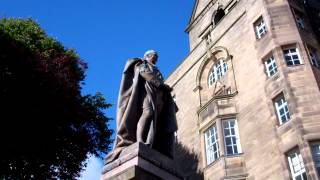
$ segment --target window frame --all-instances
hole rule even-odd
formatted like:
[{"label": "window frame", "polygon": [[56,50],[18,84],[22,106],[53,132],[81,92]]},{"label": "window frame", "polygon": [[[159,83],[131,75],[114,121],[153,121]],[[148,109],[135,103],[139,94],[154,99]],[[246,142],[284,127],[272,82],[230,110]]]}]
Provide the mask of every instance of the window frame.
[{"label": "window frame", "polygon": [[[296,177],[300,176],[301,180],[307,180],[307,176],[305,166],[303,160],[303,159],[300,152],[298,148],[294,148],[293,150],[289,151],[286,155],[288,161],[287,161],[288,163],[291,176],[292,179],[295,180],[296,178]],[[296,171],[298,167],[301,172],[297,172],[296,172]],[[291,154],[295,156],[292,158]],[[298,159],[293,159],[293,158],[297,158]]]},{"label": "window frame", "polygon": [[[253,24],[255,33],[257,39],[262,39],[268,32],[267,25],[263,17],[264,16],[260,16]],[[262,30],[261,32],[259,31]]]},{"label": "window frame", "polygon": [[[219,160],[219,159],[224,158],[232,157],[241,155],[243,152],[242,150],[240,137],[238,123],[237,119],[235,117],[232,117],[224,119],[219,118],[215,120],[211,123],[207,125],[205,129],[201,130],[200,129],[202,136],[202,149],[204,161],[203,160],[203,164],[206,168],[206,166],[210,166]],[[228,121],[229,122],[233,121],[234,123],[234,132],[236,140],[232,145],[236,146],[238,152],[234,153],[234,149],[231,155],[229,152],[228,154],[227,150],[227,146],[225,132],[223,123]],[[215,128],[216,130],[216,136],[213,138],[217,138],[213,142],[215,143],[217,148],[216,151],[211,151],[210,152],[210,147],[208,141],[208,133],[207,135],[208,130],[212,129]],[[212,153],[216,152],[216,156]],[[212,145],[211,150],[214,150]],[[210,158],[213,157],[215,158]]]},{"label": "window frame", "polygon": [[[230,118],[232,119],[223,119],[222,122],[222,130],[223,138],[224,142],[225,152],[224,152],[226,156],[232,156],[237,155],[242,153],[241,143],[240,138],[238,124],[236,119],[234,118]],[[232,134],[232,132],[229,121],[234,121],[234,124],[233,128],[234,130],[234,134]],[[228,152],[228,147],[232,147],[232,152],[230,155]],[[231,145],[227,145],[227,140],[225,139],[230,138]],[[225,127],[225,122],[228,122],[228,128]],[[227,128],[229,132],[229,135],[226,135],[226,130]],[[233,138],[234,138],[236,142],[234,144],[233,140],[234,142]],[[237,150],[237,152],[235,152],[235,151],[235,146]],[[230,135],[231,134],[233,135]]]},{"label": "window frame", "polygon": [[[288,101],[286,99],[283,93],[278,94],[273,100],[273,104],[275,108],[277,116],[278,122],[279,120],[279,125],[285,124],[287,122],[291,120],[291,113],[290,113]],[[281,110],[283,110],[284,114],[281,114]],[[282,119],[282,117],[285,117],[285,120]],[[279,106],[279,102],[280,100],[281,104]]]},{"label": "window frame", "polygon": [[[302,60],[299,49],[297,45],[290,45],[292,46],[287,46],[282,48],[282,50],[283,56],[287,66],[289,67],[294,66],[301,65],[303,64],[303,60]],[[294,59],[293,56],[297,56],[298,59]],[[295,53],[291,52],[291,50],[295,50]],[[286,60],[288,59],[285,57],[290,57],[290,60]],[[295,63],[295,61],[299,61],[299,63]],[[292,64],[288,64],[288,62],[292,62]],[[290,51],[287,53],[285,53],[285,51]]]},{"label": "window frame", "polygon": [[[273,55],[271,55],[267,56],[267,57],[263,59],[263,62],[265,67],[265,71],[268,77],[272,77],[274,75],[278,72],[278,67],[276,61],[276,60]],[[271,67],[272,67],[272,70],[268,69]],[[270,61],[270,63],[267,62]],[[273,72],[272,74],[270,73]]]},{"label": "window frame", "polygon": [[[218,129],[215,122],[215,124],[211,125],[209,128],[204,131],[204,137],[206,158],[206,165],[209,165],[216,161],[216,160],[220,158],[220,151],[219,142]],[[210,132],[211,128],[214,132],[210,137],[208,137],[207,132]],[[213,139],[210,138],[214,138],[214,140],[209,143],[208,142]],[[215,152],[214,147],[216,147],[216,151]]]},{"label": "window frame", "polygon": [[226,15],[227,14],[223,8],[221,7],[223,6],[219,6],[215,12],[213,13],[212,18],[212,22],[215,26],[219,24],[223,19]]},{"label": "window frame", "polygon": [[224,58],[219,58],[216,62],[212,67],[210,71],[209,72],[207,83],[209,88],[211,87],[220,79],[225,75],[227,74],[229,68],[227,62]]}]

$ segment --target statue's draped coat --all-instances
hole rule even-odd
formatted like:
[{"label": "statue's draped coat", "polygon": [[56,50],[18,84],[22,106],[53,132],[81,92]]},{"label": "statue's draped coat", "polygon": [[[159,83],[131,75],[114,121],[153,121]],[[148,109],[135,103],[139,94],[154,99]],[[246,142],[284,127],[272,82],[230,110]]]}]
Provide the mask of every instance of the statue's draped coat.
[{"label": "statue's draped coat", "polygon": [[143,61],[137,57],[133,59],[129,59],[126,64],[124,70],[122,77],[119,93],[117,109],[117,116],[116,118],[117,132],[113,152],[106,157],[106,164],[116,159],[121,153],[122,149],[136,142],[136,134],[137,124],[142,112],[142,104],[145,93],[150,99],[154,113],[154,117],[149,132],[152,137],[150,146],[155,149],[164,154],[172,157],[174,138],[174,133],[177,129],[176,119],[175,115],[177,108],[169,91],[164,91],[163,98],[163,108],[160,114],[157,114],[157,94],[158,88],[148,82],[148,77],[143,78],[140,74],[139,68]]}]

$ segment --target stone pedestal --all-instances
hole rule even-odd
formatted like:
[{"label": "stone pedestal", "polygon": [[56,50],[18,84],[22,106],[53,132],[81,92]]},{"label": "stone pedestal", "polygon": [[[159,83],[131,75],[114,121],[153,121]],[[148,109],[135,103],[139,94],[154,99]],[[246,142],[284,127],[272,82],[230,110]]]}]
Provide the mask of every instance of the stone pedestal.
[{"label": "stone pedestal", "polygon": [[178,173],[173,160],[150,148],[143,144],[139,143],[135,143],[123,150],[118,159],[104,166],[102,173],[101,180],[163,180],[182,180],[181,176]]}]

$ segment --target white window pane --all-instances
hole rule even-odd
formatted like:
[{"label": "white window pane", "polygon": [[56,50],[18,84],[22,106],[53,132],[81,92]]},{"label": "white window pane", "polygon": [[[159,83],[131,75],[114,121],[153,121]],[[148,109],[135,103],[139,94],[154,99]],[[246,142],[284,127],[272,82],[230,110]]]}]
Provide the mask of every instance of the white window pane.
[{"label": "white window pane", "polygon": [[268,33],[267,32],[266,24],[265,23],[263,19],[261,18],[259,19],[254,23],[256,35],[258,39],[262,38],[264,34]]},{"label": "white window pane", "polygon": [[288,104],[285,99],[283,95],[281,95],[274,100],[274,104],[276,108],[277,115],[279,120],[280,125],[290,120],[290,114],[288,106]]},{"label": "white window pane", "polygon": [[293,180],[299,179],[303,180],[307,180],[306,177],[306,173],[302,157],[299,151],[296,149],[288,154],[288,159],[291,175]]},{"label": "white window pane", "polygon": [[217,135],[216,126],[211,126],[205,133],[205,141],[206,151],[207,163],[208,165],[215,161],[219,156],[218,135],[217,137]]},{"label": "white window pane", "polygon": [[299,53],[297,49],[298,48],[289,48],[291,49],[287,49],[283,50],[284,55],[285,59],[286,62],[288,66],[297,65],[302,63],[301,60],[300,55],[299,57]]},{"label": "white window pane", "polygon": [[224,120],[223,123],[224,138],[226,150],[226,155],[231,155],[241,153],[241,148],[239,135],[238,131],[238,127],[235,119],[230,119],[228,120]]},{"label": "white window pane", "polygon": [[268,76],[269,77],[270,77],[278,71],[277,68],[277,66],[274,58],[273,56],[265,60],[265,66],[266,72]]},{"label": "white window pane", "polygon": [[223,60],[222,59],[218,61],[217,62],[213,67],[210,73],[209,72],[208,83],[209,87],[210,87],[223,76],[225,75],[228,69],[228,67],[227,63]]}]

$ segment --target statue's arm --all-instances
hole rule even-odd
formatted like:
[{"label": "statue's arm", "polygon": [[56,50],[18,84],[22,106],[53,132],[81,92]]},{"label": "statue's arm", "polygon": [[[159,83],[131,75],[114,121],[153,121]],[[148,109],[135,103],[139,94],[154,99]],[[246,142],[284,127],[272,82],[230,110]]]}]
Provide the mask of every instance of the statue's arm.
[{"label": "statue's arm", "polygon": [[154,86],[159,89],[162,89],[170,92],[171,90],[172,92],[172,88],[166,84],[161,80],[158,79],[158,78],[152,71],[149,67],[149,66],[143,63],[140,66],[140,75],[148,82]]},{"label": "statue's arm", "polygon": [[161,87],[164,83],[156,77],[156,76],[149,67],[149,66],[143,63],[142,63],[139,68],[140,74],[145,80],[154,86],[158,88],[162,88]]}]

